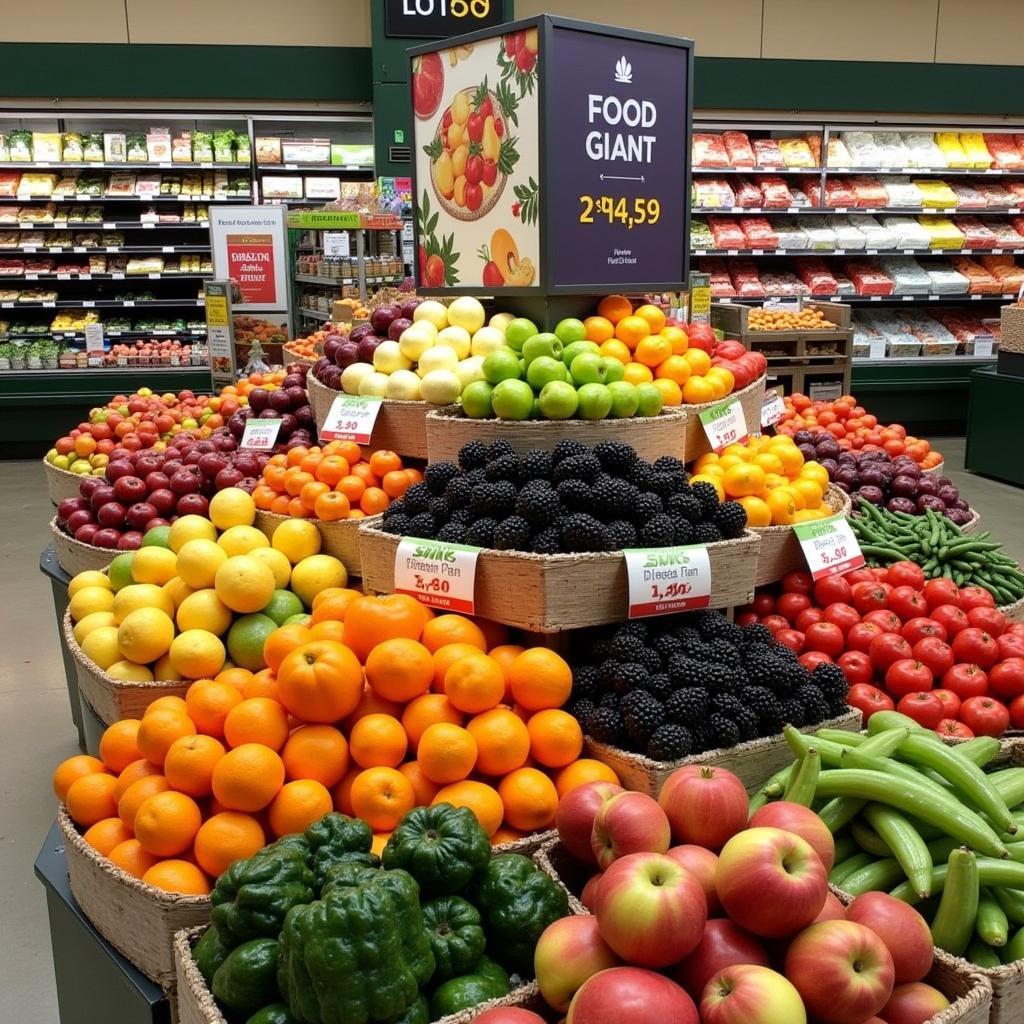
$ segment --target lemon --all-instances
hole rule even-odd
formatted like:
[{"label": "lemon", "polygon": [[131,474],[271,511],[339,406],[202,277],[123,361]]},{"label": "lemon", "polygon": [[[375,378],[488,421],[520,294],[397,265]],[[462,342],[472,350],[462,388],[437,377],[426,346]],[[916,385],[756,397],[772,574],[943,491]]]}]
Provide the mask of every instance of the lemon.
[{"label": "lemon", "polygon": [[163,611],[150,607],[144,607],[131,612],[122,620],[118,628],[118,644],[124,658],[137,664],[147,664],[156,660],[168,652],[175,633],[174,624],[169,615]]},{"label": "lemon", "polygon": [[251,614],[240,617],[232,626],[227,635],[227,648],[233,662],[240,667],[256,672],[266,667],[263,652],[266,639],[278,628],[274,620],[263,614]]},{"label": "lemon", "polygon": [[124,588],[115,595],[112,608],[115,619],[119,625],[133,611],[144,608],[151,608],[161,610],[169,617],[174,615],[174,603],[170,594],[162,588],[152,584],[135,584]]},{"label": "lemon", "polygon": [[113,611],[115,604],[115,596],[109,587],[88,586],[80,589],[69,601],[69,609],[73,621],[79,621],[88,615],[96,612]]},{"label": "lemon", "polygon": [[173,639],[168,654],[171,667],[185,678],[192,679],[212,677],[221,670],[226,656],[225,647],[219,638],[205,629],[190,629],[181,633]]},{"label": "lemon", "polygon": [[171,598],[175,608],[179,607],[183,600],[191,594],[195,592],[193,588],[187,585],[179,576],[175,576],[164,584],[162,588]]},{"label": "lemon", "polygon": [[210,501],[208,511],[209,517],[218,529],[223,530],[240,525],[251,526],[255,520],[256,507],[251,495],[240,488],[227,488],[216,493]]},{"label": "lemon", "polygon": [[150,583],[162,586],[177,575],[177,557],[174,552],[167,548],[155,547],[141,548],[134,552],[131,562],[131,574],[135,583]]},{"label": "lemon", "polygon": [[334,587],[346,587],[348,582],[348,574],[342,562],[332,556],[317,554],[304,559],[294,566],[289,587],[303,602],[307,608],[311,607],[313,598],[323,590]]},{"label": "lemon", "polygon": [[146,682],[155,680],[153,673],[147,666],[134,663],[126,660],[122,660],[110,665],[106,671],[109,676],[122,681]]},{"label": "lemon", "polygon": [[115,556],[108,568],[109,584],[111,589],[116,592],[127,586],[140,581],[135,579],[132,573],[134,551],[125,551]]},{"label": "lemon", "polygon": [[81,619],[73,628],[73,633],[76,641],[81,644],[88,635],[95,629],[107,626],[116,626],[117,622],[112,612],[93,612]]},{"label": "lemon", "polygon": [[214,541],[202,538],[187,541],[178,552],[177,561],[178,574],[189,587],[197,590],[211,587],[217,570],[229,555]]},{"label": "lemon", "polygon": [[220,546],[229,556],[244,555],[255,549],[269,547],[270,543],[265,535],[259,530],[252,526],[239,525],[230,528],[222,533],[217,541]]},{"label": "lemon", "polygon": [[280,589],[286,588],[290,579],[292,566],[288,559],[279,551],[272,547],[260,547],[252,550],[250,554],[269,566],[274,575],[276,587]]},{"label": "lemon", "polygon": [[321,536],[316,526],[308,520],[304,519],[289,518],[280,523],[274,531],[271,542],[273,548],[283,553],[293,565],[319,552],[321,547]]},{"label": "lemon", "polygon": [[177,681],[183,679],[182,675],[175,670],[171,664],[169,655],[164,655],[153,664],[152,669],[153,678],[157,680],[166,681]]},{"label": "lemon", "polygon": [[263,561],[247,555],[238,555],[227,559],[217,570],[215,578],[215,589],[219,598],[228,608],[241,613],[259,612],[269,602],[275,589],[274,573]]},{"label": "lemon", "polygon": [[110,581],[104,573],[96,570],[86,570],[75,575],[68,584],[67,591],[69,598],[74,596],[81,590],[88,587],[99,587],[107,589],[112,589]]},{"label": "lemon", "polygon": [[168,537],[169,548],[176,553],[190,540],[197,538],[204,538],[213,541],[217,540],[217,529],[211,521],[201,516],[193,514],[180,517],[171,525]]},{"label": "lemon", "polygon": [[102,670],[106,670],[109,666],[120,660],[122,656],[118,645],[118,627],[113,625],[106,625],[93,630],[86,636],[81,645],[83,653]]},{"label": "lemon", "polygon": [[188,631],[199,629],[206,630],[219,636],[227,631],[232,622],[232,612],[220,599],[214,589],[197,590],[184,599],[176,611],[176,623],[179,630]]}]

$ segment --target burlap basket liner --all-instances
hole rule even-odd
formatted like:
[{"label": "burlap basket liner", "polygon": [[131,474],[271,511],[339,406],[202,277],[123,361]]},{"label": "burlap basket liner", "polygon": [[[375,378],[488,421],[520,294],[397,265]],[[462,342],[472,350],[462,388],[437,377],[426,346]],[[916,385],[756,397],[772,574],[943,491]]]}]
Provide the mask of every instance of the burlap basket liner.
[{"label": "burlap basket liner", "polygon": [[106,725],[128,718],[141,718],[150,704],[160,696],[178,696],[183,697],[191,684],[191,680],[157,681],[125,681],[114,678],[101,669],[84,654],[74,635],[70,612],[66,610],[62,625],[65,642],[74,661],[80,694],[101,721]]},{"label": "burlap basket liner", "polygon": [[80,483],[88,477],[84,474],[72,473],[54,466],[44,459],[42,461],[47,484],[47,489],[50,500],[54,505],[59,505],[65,498],[75,498],[80,496]]},{"label": "burlap basket liner", "polygon": [[556,832],[554,836],[545,842],[535,851],[533,858],[539,869],[553,879],[568,895],[570,911],[574,914],[585,915],[591,913],[580,901],[580,896],[585,885],[591,876],[599,871],[596,864],[585,864],[576,859],[564,846]]},{"label": "burlap basket liner", "polygon": [[921,469],[921,473],[925,475],[943,475],[944,471],[944,460],[937,465],[933,467],[925,469]]},{"label": "burlap basket liner", "polygon": [[1000,606],[998,610],[1005,615],[1008,621],[1016,622],[1020,622],[1024,621],[1024,598],[1022,598],[1010,605]]},{"label": "burlap basket liner", "polygon": [[1024,307],[1014,306],[1003,306],[1001,310],[1001,335],[999,345],[1001,351],[1024,354]]},{"label": "burlap basket liner", "polygon": [[[484,549],[477,558],[475,584],[475,614],[524,630],[546,633],[622,621],[627,614],[627,577],[624,557],[619,552],[547,555]],[[740,538],[707,545],[712,575],[711,607],[720,608],[747,603],[752,599],[759,541],[754,532],[747,529]],[[395,588],[394,569],[399,537],[365,525],[359,529],[360,552],[365,590],[376,593],[392,593]]]},{"label": "burlap basket liner", "polygon": [[119,552],[117,549],[104,548],[78,541],[60,528],[55,517],[49,523],[58,564],[65,572],[72,576],[87,570],[104,570]]},{"label": "burlap basket liner", "polygon": [[[427,458],[427,446],[425,421],[427,413],[433,407],[422,401],[398,401],[385,399],[378,414],[368,447],[374,450],[381,449],[392,450],[400,455],[422,459]],[[310,372],[307,376],[307,392],[318,432],[322,428],[334,400],[341,392],[324,386]]]},{"label": "burlap basket liner", "polygon": [[[358,535],[359,526],[366,523],[378,524],[382,517],[378,515],[359,520],[322,521],[318,519],[308,520],[316,526],[321,536],[321,553],[330,555],[341,561],[350,575],[361,576],[361,568]],[[280,523],[287,521],[291,517],[265,511],[256,511],[255,526],[269,538]]]}]

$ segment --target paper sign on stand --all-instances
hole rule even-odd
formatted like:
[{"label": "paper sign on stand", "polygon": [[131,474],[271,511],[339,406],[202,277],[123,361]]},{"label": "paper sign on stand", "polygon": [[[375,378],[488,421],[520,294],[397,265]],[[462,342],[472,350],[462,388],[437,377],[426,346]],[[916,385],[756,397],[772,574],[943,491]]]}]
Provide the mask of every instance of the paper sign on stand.
[{"label": "paper sign on stand", "polygon": [[776,390],[766,392],[760,418],[762,428],[773,426],[785,415],[785,405],[781,395]]},{"label": "paper sign on stand", "polygon": [[881,359],[886,357],[886,340],[883,338],[871,338],[869,341],[869,358],[874,359]]},{"label": "paper sign on stand", "polygon": [[813,580],[843,574],[866,564],[857,540],[845,515],[839,514],[828,518],[810,522],[794,524],[793,529],[802,549]]},{"label": "paper sign on stand", "polygon": [[258,419],[249,417],[245,422],[242,439],[239,444],[239,449],[257,451],[271,451],[276,443],[282,421],[281,419]]},{"label": "paper sign on stand", "polygon": [[359,444],[369,444],[376,420],[383,400],[376,397],[341,395],[334,399],[323,426],[319,431],[320,440],[339,440],[354,441]]},{"label": "paper sign on stand", "polygon": [[685,545],[668,547],[624,550],[628,583],[628,618],[636,618],[668,614],[693,609],[710,607],[712,581],[709,554],[706,545]]},{"label": "paper sign on stand", "polygon": [[89,366],[102,366],[104,353],[104,346],[103,327],[102,323],[87,324],[84,331],[87,360]]},{"label": "paper sign on stand", "polygon": [[350,240],[347,232],[331,231],[323,231],[323,253],[325,258],[350,257]]},{"label": "paper sign on stand", "polygon": [[731,444],[742,444],[749,436],[741,403],[738,399],[733,399],[701,412],[699,416],[712,450],[718,454]]},{"label": "paper sign on stand", "polygon": [[471,615],[475,613],[475,572],[480,548],[413,537],[402,537],[396,551],[394,569],[394,592],[411,596],[428,606]]}]

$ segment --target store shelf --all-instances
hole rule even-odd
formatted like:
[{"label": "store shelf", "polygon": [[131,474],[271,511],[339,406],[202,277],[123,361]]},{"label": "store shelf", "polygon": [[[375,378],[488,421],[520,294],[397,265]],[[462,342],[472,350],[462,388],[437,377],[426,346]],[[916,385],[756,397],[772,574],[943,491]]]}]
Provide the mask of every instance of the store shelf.
[{"label": "store shelf", "polygon": [[759,215],[763,216],[796,215],[837,215],[860,214],[868,215],[941,216],[1010,216],[1022,214],[1022,207],[985,207],[981,208],[969,207],[928,208],[922,207],[832,207],[810,206],[772,207],[694,207],[690,211],[697,215]]},{"label": "store shelf", "polygon": [[[1024,177],[1024,168],[1018,169],[953,168],[873,167],[829,166],[825,167],[692,167],[692,173],[696,175],[820,175],[824,173],[833,175],[886,176],[949,176],[964,177],[968,176],[997,177]],[[769,124],[759,124],[756,128],[772,130],[773,126]],[[754,130],[753,126],[748,125],[749,130]]]},{"label": "store shelf", "polygon": [[293,164],[259,164],[255,167],[258,173],[275,172],[336,174],[341,173],[367,173],[372,174],[374,169],[372,166],[358,165]]},{"label": "store shelf", "polygon": [[187,306],[204,307],[203,298],[192,298],[134,299],[63,299],[34,302],[12,300],[0,302],[0,309],[8,310],[27,309],[80,309],[103,308],[111,309],[122,308],[171,308]]},{"label": "store shelf", "polygon": [[0,246],[0,259],[6,253],[43,254],[121,254],[144,253],[178,254],[211,252],[210,245],[185,245],[120,245],[87,247],[81,246]]},{"label": "store shelf", "polygon": [[354,278],[321,277],[316,275],[294,274],[293,279],[298,282],[317,285],[336,286],[356,283]]},{"label": "store shelf", "polygon": [[330,314],[321,311],[313,310],[303,307],[299,307],[297,312],[301,315],[313,319],[326,322],[331,320]]},{"label": "store shelf", "polygon": [[872,367],[911,368],[920,366],[924,364],[933,365],[960,366],[974,368],[981,366],[990,365],[996,361],[996,354],[988,357],[979,357],[966,355],[952,356],[920,356],[913,358],[893,358],[887,357],[876,359],[865,357],[854,357],[853,362],[855,367]]},{"label": "store shelf", "polygon": [[931,256],[1024,254],[1024,247],[1018,248],[974,248],[952,249],[835,249],[831,250],[811,249],[755,249],[751,248],[731,249],[691,249],[691,255],[696,257],[707,256],[806,256],[810,257],[898,255],[918,257]]},{"label": "store shelf", "polygon": [[[693,167],[691,172],[695,175],[750,175],[755,174],[778,175],[820,175],[824,169],[820,167],[803,168],[789,167],[747,167],[743,168],[733,167],[724,168],[712,167]],[[856,173],[869,173],[857,171]]]},{"label": "store shelf", "polygon": [[163,272],[132,273],[114,272],[95,272],[75,274],[67,273],[28,272],[22,275],[0,274],[0,282],[7,281],[19,282],[30,281],[70,281],[111,280],[137,281],[179,279],[207,278],[212,276],[212,272]]},{"label": "store shelf", "polygon": [[0,196],[0,202],[22,204],[29,203],[90,203],[96,205],[112,202],[128,202],[139,203],[162,202],[240,203],[253,201],[251,195],[206,194],[200,195],[156,195],[152,196],[92,195],[76,195],[70,196],[55,195],[47,196]]},{"label": "store shelf", "polygon": [[89,171],[98,169],[151,171],[156,170],[250,170],[249,162],[233,162],[229,163],[205,161],[201,162],[113,162],[79,161],[52,162],[34,161],[0,161],[0,169],[8,169],[32,171],[42,169],[71,169]]},{"label": "store shelf", "polygon": [[1016,293],[1009,294],[975,295],[926,294],[902,295],[837,295],[833,296],[811,295],[769,294],[753,297],[714,297],[713,302],[724,304],[762,304],[766,299],[779,299],[793,301],[797,299],[808,301],[858,304],[899,303],[949,303],[961,305],[967,302],[999,302],[1004,303],[1016,299]]},{"label": "store shelf", "polygon": [[52,231],[79,230],[133,230],[174,229],[209,230],[209,220],[185,221],[128,220],[77,220],[69,218],[65,219],[57,218],[52,223],[18,222],[0,222],[0,230]]}]

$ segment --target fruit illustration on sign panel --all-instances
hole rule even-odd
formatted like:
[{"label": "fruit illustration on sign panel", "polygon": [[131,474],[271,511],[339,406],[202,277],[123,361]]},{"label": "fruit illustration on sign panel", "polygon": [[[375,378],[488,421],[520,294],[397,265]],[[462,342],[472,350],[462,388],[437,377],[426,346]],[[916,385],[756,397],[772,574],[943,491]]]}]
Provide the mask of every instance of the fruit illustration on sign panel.
[{"label": "fruit illustration on sign panel", "polygon": [[442,97],[444,85],[444,67],[439,53],[426,53],[414,60],[412,76],[414,109],[417,117],[424,120],[430,117],[437,111]]}]

